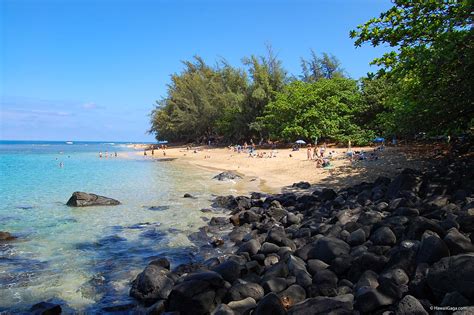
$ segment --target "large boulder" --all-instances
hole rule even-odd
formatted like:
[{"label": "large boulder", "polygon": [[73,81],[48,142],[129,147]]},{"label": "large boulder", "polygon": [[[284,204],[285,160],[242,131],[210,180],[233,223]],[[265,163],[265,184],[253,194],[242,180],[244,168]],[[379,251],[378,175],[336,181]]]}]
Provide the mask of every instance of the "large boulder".
[{"label": "large boulder", "polygon": [[258,301],[263,298],[264,294],[264,290],[260,285],[256,283],[249,282],[247,283],[238,283],[232,286],[229,291],[228,294],[230,299],[234,301],[236,301],[244,299],[248,297],[250,297],[257,301]]},{"label": "large boulder", "polygon": [[424,237],[418,250],[416,258],[417,264],[421,263],[425,263],[432,264],[436,262],[442,258],[450,255],[450,252],[445,242],[436,235],[429,235]]},{"label": "large boulder", "polygon": [[184,278],[182,282],[174,286],[169,296],[168,303],[168,311],[176,311],[183,315],[191,315],[208,314],[216,308],[220,303],[226,292],[225,283],[224,279],[217,273],[212,271],[202,272],[189,275]]},{"label": "large boulder", "polygon": [[289,286],[286,290],[285,290],[279,293],[278,294],[281,300],[284,301],[287,307],[290,307],[296,304],[305,300],[306,298],[306,292],[304,288],[296,284]]},{"label": "large boulder", "polygon": [[392,230],[388,227],[384,226],[379,228],[374,232],[370,238],[371,241],[376,245],[382,245],[382,246],[386,245],[391,246],[395,244],[396,242],[396,237]]},{"label": "large boulder", "polygon": [[169,270],[157,264],[149,264],[142,273],[140,273],[132,283],[132,286],[129,295],[147,304],[151,304],[159,300],[167,298],[173,287],[174,283],[174,279]]},{"label": "large boulder", "polygon": [[448,232],[444,240],[449,248],[452,255],[462,254],[463,253],[470,252],[474,252],[474,246],[471,242],[471,240],[462,234],[455,228],[451,228]]},{"label": "large boulder", "polygon": [[377,289],[372,288],[368,287],[361,287],[356,293],[356,305],[357,309],[364,313],[369,313],[374,311],[381,307],[385,306],[390,305],[394,302],[394,299],[384,294]]},{"label": "large boulder", "polygon": [[216,272],[221,275],[224,279],[230,283],[232,283],[239,278],[240,274],[240,267],[239,263],[233,260],[228,260],[213,268],[212,271]]},{"label": "large boulder", "polygon": [[354,298],[352,294],[348,294],[335,297],[323,297],[319,296],[314,298],[310,298],[303,301],[295,305],[288,310],[288,315],[306,315],[329,314],[352,314],[353,306],[353,298]]},{"label": "large boulder", "polygon": [[274,293],[269,293],[259,302],[256,308],[252,314],[253,315],[266,315],[270,314],[275,315],[286,315],[287,313],[283,304],[279,297]]},{"label": "large boulder", "polygon": [[246,298],[238,301],[233,301],[228,303],[228,306],[237,314],[249,314],[249,312],[257,306],[256,302],[253,298],[249,297]]},{"label": "large boulder", "polygon": [[215,179],[221,181],[225,181],[239,179],[243,178],[239,175],[229,171],[225,171],[227,172],[223,172],[213,177],[213,179]]},{"label": "large boulder", "polygon": [[74,192],[66,204],[67,206],[74,207],[98,206],[104,206],[119,205],[120,203],[119,201],[114,199],[94,194],[82,192]]},{"label": "large boulder", "polygon": [[396,308],[395,313],[397,315],[403,315],[407,314],[418,315],[428,315],[428,313],[423,307],[421,303],[414,297],[410,295],[406,295],[403,299],[401,299]]},{"label": "large boulder", "polygon": [[472,301],[474,298],[474,254],[470,253],[471,254],[465,254],[442,258],[442,259],[429,268],[427,276],[427,282],[433,293],[440,299],[442,299],[446,293],[457,291],[464,296]]},{"label": "large boulder", "polygon": [[326,263],[331,264],[334,258],[344,254],[348,254],[350,250],[350,246],[342,240],[332,237],[322,237],[316,241],[311,249],[308,253],[308,259],[318,259]]}]

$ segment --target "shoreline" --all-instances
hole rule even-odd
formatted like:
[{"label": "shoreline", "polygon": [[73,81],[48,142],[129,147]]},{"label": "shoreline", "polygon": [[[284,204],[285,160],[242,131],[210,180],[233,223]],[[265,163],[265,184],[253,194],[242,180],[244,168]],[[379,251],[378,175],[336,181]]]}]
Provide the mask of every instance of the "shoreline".
[{"label": "shoreline", "polygon": [[[220,148],[201,146],[188,150],[184,147],[172,147],[165,150],[166,157],[161,149],[154,150],[154,156],[148,149],[146,158],[161,160],[173,159],[172,163],[184,163],[201,169],[219,172],[231,171],[244,177],[235,183],[237,191],[249,193],[253,191],[259,191],[267,193],[277,193],[289,189],[293,183],[304,181],[320,187],[342,188],[363,181],[375,180],[379,176],[392,176],[404,168],[420,169],[424,165],[429,153],[429,148],[415,148],[411,146],[386,147],[383,151],[377,152],[378,160],[350,162],[346,156],[347,148],[332,148],[328,147],[327,152],[334,151],[334,157],[329,168],[316,168],[315,160],[307,160],[306,148],[302,148],[297,152],[290,149],[279,149],[274,153],[277,157],[267,158],[250,158],[247,153],[237,153],[225,148]],[[373,151],[375,147],[353,147],[352,151],[363,151],[369,153]],[[268,156],[271,150],[265,149],[257,149],[256,153],[262,153]],[[137,151],[137,155],[143,155],[143,151]],[[134,150],[140,150],[145,147],[141,147]]]}]

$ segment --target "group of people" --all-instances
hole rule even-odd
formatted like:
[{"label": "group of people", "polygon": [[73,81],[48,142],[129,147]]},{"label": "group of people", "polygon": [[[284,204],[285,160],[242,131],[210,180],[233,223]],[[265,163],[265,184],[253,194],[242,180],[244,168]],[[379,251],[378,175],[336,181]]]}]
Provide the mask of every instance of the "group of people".
[{"label": "group of people", "polygon": [[384,144],[381,144],[381,145],[375,148],[372,152],[358,151],[353,151],[349,149],[347,153],[347,155],[351,162],[358,161],[364,161],[362,160],[370,161],[374,161],[379,159],[378,152],[383,151],[385,148]]},{"label": "group of people", "polygon": [[317,168],[324,167],[329,167],[331,164],[330,160],[336,156],[336,152],[334,150],[328,152],[330,153],[326,154],[327,148],[327,146],[325,142],[322,146],[308,144],[307,147],[307,160],[313,160],[316,162],[316,166]]},{"label": "group of people", "polygon": [[118,156],[117,152],[112,153],[112,151],[109,155],[108,151],[105,151],[105,152],[104,156],[101,150],[99,153],[99,158],[101,158],[106,157],[104,158],[113,157],[118,157]]},{"label": "group of people", "polygon": [[[163,156],[166,156],[166,153],[167,145],[162,144],[159,148],[157,148],[154,146],[152,146],[151,151],[151,156],[154,156],[155,154],[155,150],[157,149],[161,149],[163,153],[162,152]],[[147,149],[144,149],[144,156],[147,156]]]}]

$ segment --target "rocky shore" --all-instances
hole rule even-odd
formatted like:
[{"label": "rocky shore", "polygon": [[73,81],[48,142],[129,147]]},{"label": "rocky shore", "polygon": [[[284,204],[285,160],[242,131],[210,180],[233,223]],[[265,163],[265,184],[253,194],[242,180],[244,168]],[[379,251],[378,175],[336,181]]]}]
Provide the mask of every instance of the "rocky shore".
[{"label": "rocky shore", "polygon": [[[203,209],[202,212],[219,212],[200,231],[189,236],[190,240],[201,245],[202,261],[172,267],[165,256],[151,262],[132,282],[130,294],[137,302],[124,305],[112,305],[104,309],[104,313],[163,314],[187,315],[212,314],[216,315],[249,314],[253,315],[366,314],[451,314],[461,315],[474,313],[474,163],[469,159],[452,161],[444,160],[422,170],[405,169],[394,178],[380,177],[373,183],[365,182],[336,191],[327,188],[321,189],[304,182],[295,183],[289,192],[272,195],[253,193],[249,196],[221,196],[216,198],[212,209]],[[38,305],[34,313],[41,314],[57,305]]]},{"label": "rocky shore", "polygon": [[474,308],[461,308],[472,305],[474,298],[474,168],[471,160],[459,160],[455,162],[445,160],[422,171],[406,169],[393,179],[381,177],[372,183],[363,183],[337,191],[330,189],[315,189],[306,183],[294,184],[296,191],[274,195],[229,196],[216,198],[215,205],[225,209],[230,215],[214,218],[201,230],[214,246],[222,246],[224,254],[199,263],[184,265],[171,269],[166,256],[151,262],[133,282],[130,292],[148,314],[251,314],[255,315],[272,314],[423,314],[449,308],[457,314],[472,314]]}]

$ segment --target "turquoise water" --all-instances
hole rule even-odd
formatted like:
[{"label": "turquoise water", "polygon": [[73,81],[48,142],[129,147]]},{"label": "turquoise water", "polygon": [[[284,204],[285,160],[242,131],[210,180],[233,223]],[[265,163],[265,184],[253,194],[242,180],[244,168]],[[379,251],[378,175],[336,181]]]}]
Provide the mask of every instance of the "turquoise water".
[{"label": "turquoise water", "polygon": [[[0,310],[21,311],[40,301],[51,299],[64,302],[75,310],[91,312],[113,302],[127,302],[130,282],[153,257],[164,254],[176,265],[193,259],[194,246],[185,236],[203,225],[201,208],[208,207],[213,193],[225,193],[230,187],[211,185],[211,172],[194,168],[175,162],[157,162],[143,156],[123,144],[113,143],[76,143],[69,145],[63,142],[51,143],[38,142],[34,143],[0,142],[0,230],[10,232],[19,238],[14,242],[0,243]],[[64,204],[74,191],[91,192],[120,200],[122,205],[110,207],[69,208]],[[118,152],[118,158],[98,158],[98,151]],[[196,199],[181,198],[186,192],[200,197]],[[161,206],[156,212],[148,209],[152,206]]]}]

